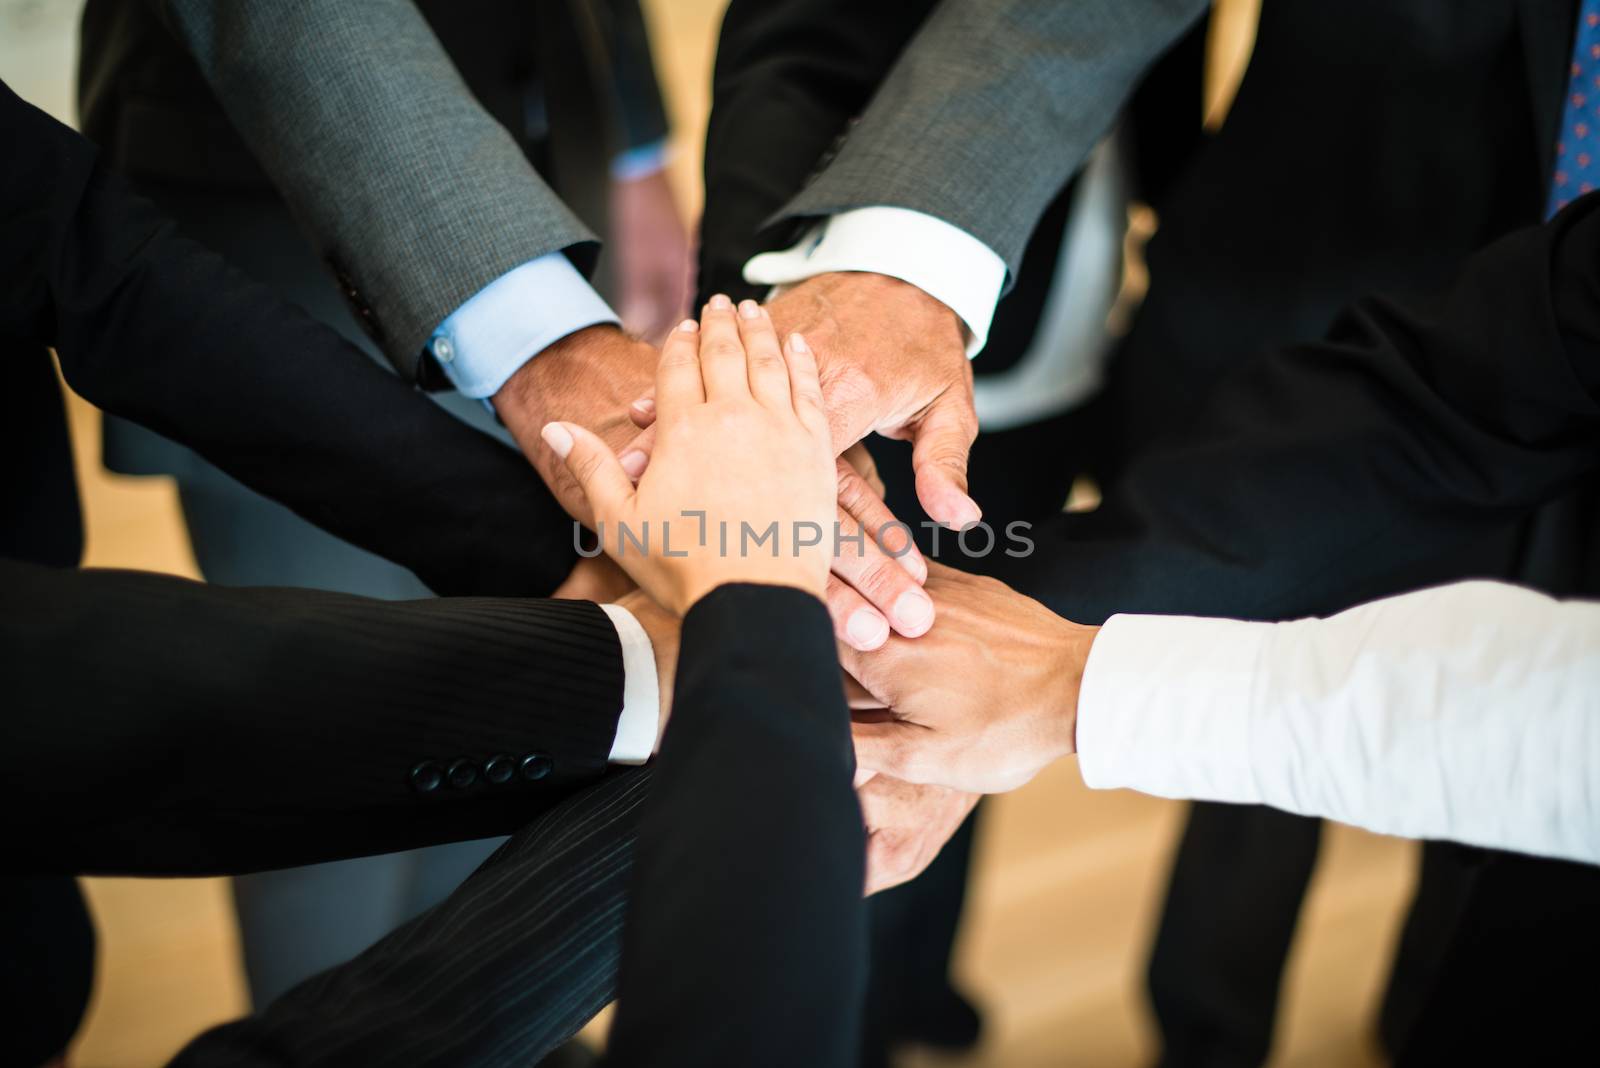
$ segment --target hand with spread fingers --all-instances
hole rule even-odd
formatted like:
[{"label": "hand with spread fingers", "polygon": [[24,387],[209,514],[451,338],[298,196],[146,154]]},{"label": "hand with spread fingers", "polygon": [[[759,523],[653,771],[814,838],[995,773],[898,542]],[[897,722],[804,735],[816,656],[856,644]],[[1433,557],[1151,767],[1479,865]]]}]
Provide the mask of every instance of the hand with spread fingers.
[{"label": "hand with spread fingers", "polygon": [[928,634],[913,640],[892,635],[881,649],[864,653],[840,643],[841,663],[859,685],[850,687],[855,717],[853,732],[859,768],[909,782],[982,793],[1004,792],[1025,784],[1052,761],[1075,752],[1077,695],[1097,628],[1074,624],[1002,583],[931,562],[926,589],[939,602],[940,616]]},{"label": "hand with spread fingers", "polygon": [[[886,641],[891,631],[912,638],[925,633],[934,621],[935,605],[921,587],[927,576],[927,563],[913,540],[909,526],[899,522],[883,501],[884,487],[866,445],[856,441],[837,460],[837,534],[832,545],[834,554],[825,596],[838,639],[861,651],[876,649]],[[648,395],[630,405],[630,418],[643,432],[623,454],[624,466],[631,474],[644,466],[648,452],[654,447],[655,399]]]},{"label": "hand with spread fingers", "polygon": [[781,344],[768,314],[754,302],[744,301],[737,310],[721,295],[704,307],[700,324],[688,319],[671,333],[662,350],[656,378],[657,439],[650,464],[635,485],[610,446],[585,428],[564,422],[546,425],[542,437],[572,474],[593,513],[602,548],[662,606],[678,615],[715,586],[736,582],[792,585],[821,596],[827,579],[836,491],[835,466],[814,356],[799,334]]}]

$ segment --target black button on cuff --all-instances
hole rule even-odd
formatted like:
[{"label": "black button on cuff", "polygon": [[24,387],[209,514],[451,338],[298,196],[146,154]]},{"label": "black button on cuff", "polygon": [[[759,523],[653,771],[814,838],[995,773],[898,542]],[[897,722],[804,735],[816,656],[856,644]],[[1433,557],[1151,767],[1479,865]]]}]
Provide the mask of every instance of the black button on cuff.
[{"label": "black button on cuff", "polygon": [[523,758],[520,764],[520,770],[522,778],[527,781],[536,781],[548,776],[553,769],[553,761],[547,756],[540,754],[529,754]]},{"label": "black button on cuff", "polygon": [[413,790],[422,795],[436,791],[444,781],[444,773],[438,765],[430,760],[416,765],[409,773],[409,781]]},{"label": "black button on cuff", "polygon": [[515,761],[508,755],[500,754],[490,758],[484,765],[484,776],[489,783],[496,785],[501,785],[510,781],[514,778],[517,769]]},{"label": "black button on cuff", "polygon": [[464,789],[472,786],[477,782],[479,771],[475,762],[463,757],[452,762],[448,771],[448,778],[451,786],[458,789]]}]

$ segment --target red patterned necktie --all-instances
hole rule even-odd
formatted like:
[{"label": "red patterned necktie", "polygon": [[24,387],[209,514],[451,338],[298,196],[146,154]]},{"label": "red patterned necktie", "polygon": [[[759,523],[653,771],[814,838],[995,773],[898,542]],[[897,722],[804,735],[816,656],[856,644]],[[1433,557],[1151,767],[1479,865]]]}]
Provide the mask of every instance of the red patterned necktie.
[{"label": "red patterned necktie", "polygon": [[1583,0],[1577,27],[1567,95],[1556,147],[1556,168],[1547,203],[1546,217],[1551,217],[1573,200],[1600,186],[1600,0]]}]

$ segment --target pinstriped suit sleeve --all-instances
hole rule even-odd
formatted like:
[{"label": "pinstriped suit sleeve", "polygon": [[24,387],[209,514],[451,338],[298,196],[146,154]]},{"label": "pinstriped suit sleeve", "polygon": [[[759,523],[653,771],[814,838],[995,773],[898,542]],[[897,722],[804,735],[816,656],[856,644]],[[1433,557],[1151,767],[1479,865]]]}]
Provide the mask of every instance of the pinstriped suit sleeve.
[{"label": "pinstriped suit sleeve", "polygon": [[412,0],[239,0],[164,0],[166,18],[192,54],[234,124],[303,223],[388,358],[405,377],[413,379],[426,338],[447,316],[496,278],[541,255],[575,247],[592,257],[594,237],[538,176],[512,139],[477,103]]},{"label": "pinstriped suit sleeve", "polygon": [[1098,0],[1068,4],[1055,0],[944,0],[909,44],[859,122],[817,178],[779,213],[777,219],[832,215],[863,206],[905,207],[941,219],[977,238],[1003,258],[1014,278],[1027,241],[1042,214],[1113,122],[1138,78],[1208,7],[1206,0]]},{"label": "pinstriped suit sleeve", "polygon": [[613,998],[637,823],[653,770],[641,768],[612,772],[515,835],[443,903],[400,928],[351,961],[304,982],[255,1016],[216,1028],[194,1040],[173,1062],[174,1068],[312,1068],[355,1065],[373,1068],[527,1068],[574,1033]]},{"label": "pinstriped suit sleeve", "polygon": [[[623,671],[617,631],[597,605],[578,601],[454,598],[397,603],[298,589],[227,589],[137,572],[65,571],[0,560],[0,671],[6,680],[7,709],[0,721],[0,751],[18,756],[0,788],[0,828],[13,868],[35,873],[213,874],[243,872],[506,834],[605,771],[622,701]],[[428,763],[444,778],[431,789],[412,772]],[[491,782],[489,763],[506,757],[507,781]],[[472,775],[453,783],[448,776],[457,763]]]}]

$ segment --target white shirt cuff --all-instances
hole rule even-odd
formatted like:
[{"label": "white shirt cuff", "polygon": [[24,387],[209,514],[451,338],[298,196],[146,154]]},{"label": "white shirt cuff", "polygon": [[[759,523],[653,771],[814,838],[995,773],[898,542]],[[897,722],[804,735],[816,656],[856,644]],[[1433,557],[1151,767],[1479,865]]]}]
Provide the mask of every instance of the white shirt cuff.
[{"label": "white shirt cuff", "polygon": [[950,308],[966,324],[969,358],[983,349],[1006,276],[1005,261],[977,238],[941,219],[903,207],[875,206],[846,211],[818,222],[792,249],[756,255],[745,264],[744,279],[753,284],[785,287],[831,271],[858,271],[878,273],[911,283]]},{"label": "white shirt cuff", "polygon": [[542,256],[511,270],[479,291],[444,321],[429,340],[428,348],[455,388],[468,397],[485,398],[494,394],[517,369],[546,347],[580,329],[602,323],[620,323],[618,317],[562,252]]},{"label": "white shirt cuff", "polygon": [[1109,619],[1094,638],[1080,690],[1076,736],[1080,770],[1091,789],[1129,788],[1156,796],[1256,803],[1260,798],[1251,763],[1251,710],[1258,665],[1273,625],[1208,618],[1118,615]]},{"label": "white shirt cuff", "polygon": [[652,756],[658,735],[660,710],[658,681],[652,642],[646,632],[629,610],[617,604],[599,605],[616,628],[621,644],[625,680],[623,704],[615,738],[609,756],[609,763],[642,765]]}]

